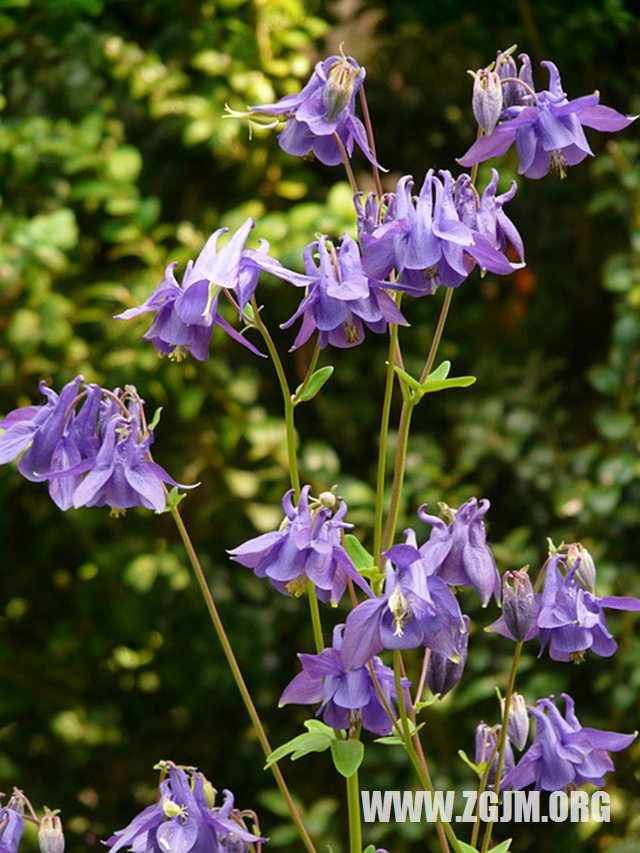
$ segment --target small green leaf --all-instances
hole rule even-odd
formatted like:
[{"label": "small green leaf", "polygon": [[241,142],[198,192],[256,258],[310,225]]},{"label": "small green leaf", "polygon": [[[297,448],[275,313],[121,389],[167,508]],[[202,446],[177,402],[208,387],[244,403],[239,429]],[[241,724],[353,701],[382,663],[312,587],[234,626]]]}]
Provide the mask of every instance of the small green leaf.
[{"label": "small green leaf", "polygon": [[322,752],[328,749],[335,737],[332,729],[331,736],[324,732],[309,731],[298,736],[274,750],[267,758],[265,769],[288,755],[291,755],[291,760],[294,761],[312,752]]},{"label": "small green leaf", "polygon": [[346,778],[350,777],[357,771],[361,764],[364,756],[365,749],[363,743],[358,740],[350,739],[348,740],[333,740],[330,747],[334,765],[339,773]]},{"label": "small green leaf", "polygon": [[497,846],[492,849],[491,853],[506,853],[510,850],[512,839],[507,839],[501,843]]},{"label": "small green leaf", "polygon": [[428,375],[427,381],[437,381],[446,379],[448,377],[451,367],[451,362],[446,360],[442,362],[439,366]]},{"label": "small green leaf", "polygon": [[328,726],[320,720],[311,719],[304,722],[304,726],[310,732],[321,733],[332,739],[336,737],[334,729]]},{"label": "small green leaf", "polygon": [[347,534],[345,537],[345,546],[348,554],[357,570],[362,573],[361,571],[374,568],[374,561],[373,557],[364,547],[354,534]]},{"label": "small green leaf", "polygon": [[472,846],[462,841],[458,840],[458,843],[462,853],[479,853],[478,848]]},{"label": "small green leaf", "polygon": [[251,326],[255,325],[255,315],[253,307],[251,304],[247,304],[244,309],[244,318]]},{"label": "small green leaf", "polygon": [[161,414],[163,410],[163,407],[158,407],[155,411],[152,420],[148,426],[148,431],[153,432],[157,426],[160,420]]},{"label": "small green leaf", "polygon": [[416,712],[418,713],[425,708],[426,708],[439,701],[439,694],[436,694],[425,700],[418,702],[415,708]]},{"label": "small green leaf", "polygon": [[486,764],[484,762],[479,765],[477,765],[470,760],[464,750],[458,750],[458,754],[461,759],[468,766],[477,774],[478,774],[480,777],[486,768]]},{"label": "small green leaf", "polygon": [[186,496],[186,493],[181,493],[177,487],[173,487],[169,492],[167,496],[167,501],[166,506],[164,511],[168,512],[176,508],[180,503]]},{"label": "small green leaf", "polygon": [[309,401],[315,397],[334,372],[334,366],[328,365],[317,370],[311,375],[305,388],[300,392],[303,386],[299,386],[296,390],[295,398],[298,402],[305,401]]},{"label": "small green leaf", "polygon": [[[375,742],[385,745],[402,745],[405,740],[396,734],[391,735],[375,739]],[[410,719],[409,722],[409,729],[411,736],[422,729],[425,724],[423,722],[416,728]]]},{"label": "small green leaf", "polygon": [[394,366],[394,370],[398,376],[402,377],[401,378],[411,390],[419,395],[423,394],[422,393],[422,387],[418,380],[413,377],[408,373],[404,370],[396,365]]},{"label": "small green leaf", "polygon": [[375,845],[372,844],[367,846],[367,848],[362,852],[365,853],[376,853],[376,850]]},{"label": "small green leaf", "polygon": [[431,377],[427,377],[421,388],[422,393],[432,393],[453,388],[465,388],[474,384],[478,379],[471,375],[433,381]]}]

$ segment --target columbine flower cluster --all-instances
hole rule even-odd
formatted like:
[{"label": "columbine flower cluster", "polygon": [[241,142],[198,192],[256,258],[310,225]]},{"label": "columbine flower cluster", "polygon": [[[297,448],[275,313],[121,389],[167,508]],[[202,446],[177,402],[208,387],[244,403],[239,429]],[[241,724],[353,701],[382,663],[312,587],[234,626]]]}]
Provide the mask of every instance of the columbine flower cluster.
[{"label": "columbine flower cluster", "polygon": [[166,777],[160,782],[158,801],[145,809],[125,828],[114,833],[106,842],[112,853],[125,849],[134,850],[138,853],[216,853],[249,853],[252,844],[265,841],[260,835],[248,830],[246,824],[247,817],[256,818],[252,812],[242,811],[234,807],[234,795],[225,789],[221,806],[215,804],[217,793],[208,780],[194,768],[182,768],[171,762],[161,762],[160,768]]},{"label": "columbine flower cluster", "polygon": [[12,461],[24,451],[17,468],[26,479],[36,482],[48,481],[50,496],[61,510],[86,506],[109,506],[114,514],[139,505],[162,513],[166,505],[166,483],[183,488],[193,488],[176,482],[163,468],[151,459],[150,450],[155,435],[145,418],[144,403],[134,386],[109,391],[78,376],[63,387],[59,394],[42,382],[39,389],[47,401],[39,406],[23,407],[10,412],[0,423],[0,465]]},{"label": "columbine flower cluster", "polygon": [[[38,826],[38,840],[40,853],[64,853],[65,843],[61,820],[57,811],[51,811],[45,807],[45,813],[42,818],[38,818],[29,800],[22,790],[15,788],[6,806],[0,807],[0,852],[5,853],[17,853],[24,833],[25,820]],[[0,798],[5,795],[0,794]]]}]

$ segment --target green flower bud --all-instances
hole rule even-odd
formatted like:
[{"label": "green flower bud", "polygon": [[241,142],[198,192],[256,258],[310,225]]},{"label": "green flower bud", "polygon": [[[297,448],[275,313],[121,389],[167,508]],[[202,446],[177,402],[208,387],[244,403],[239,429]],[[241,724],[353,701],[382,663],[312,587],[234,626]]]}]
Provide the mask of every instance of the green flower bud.
[{"label": "green flower bud", "polygon": [[332,66],[327,77],[327,82],[323,92],[322,99],[327,120],[333,122],[348,105],[352,96],[355,82],[359,72],[347,59],[341,59]]}]

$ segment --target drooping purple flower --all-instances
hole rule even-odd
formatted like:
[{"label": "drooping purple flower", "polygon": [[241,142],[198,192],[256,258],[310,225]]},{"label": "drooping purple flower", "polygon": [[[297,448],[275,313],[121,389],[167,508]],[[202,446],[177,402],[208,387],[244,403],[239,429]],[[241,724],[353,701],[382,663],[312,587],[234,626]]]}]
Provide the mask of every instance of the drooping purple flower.
[{"label": "drooping purple flower", "polygon": [[463,620],[466,629],[457,635],[457,653],[459,660],[455,661],[446,655],[436,651],[430,651],[427,665],[426,678],[427,685],[432,694],[442,699],[457,685],[461,678],[465,667],[468,651],[470,620],[468,616],[464,615]]},{"label": "drooping purple flower", "polygon": [[248,853],[250,843],[264,840],[248,831],[240,814],[234,807],[233,795],[225,789],[222,807],[216,807],[209,802],[205,785],[216,795],[202,774],[191,768],[186,771],[171,762],[164,762],[169,776],[160,783],[160,796],[158,802],[146,808],[123,829],[115,833],[105,842],[113,853],[126,849],[141,853],[226,853],[230,850],[239,853]]},{"label": "drooping purple flower", "polygon": [[577,164],[593,153],[586,138],[583,126],[606,132],[613,132],[623,129],[635,120],[599,103],[598,92],[569,101],[562,87],[559,71],[553,62],[547,61],[540,63],[549,71],[549,89],[532,93],[533,80],[529,79],[530,59],[525,53],[520,58],[524,63],[520,78],[525,85],[510,84],[513,88],[520,87],[524,94],[519,99],[508,96],[512,102],[502,113],[501,120],[490,135],[482,137],[474,143],[459,161],[462,166],[468,167],[505,153],[515,141],[520,162],[518,172],[534,179],[543,178],[550,170],[564,177],[566,167]]},{"label": "drooping purple flower", "polygon": [[0,853],[17,853],[24,830],[24,802],[23,797],[20,792],[14,789],[14,793],[5,807],[0,808]]},{"label": "drooping purple flower", "polygon": [[[501,726],[492,728],[482,720],[476,729],[475,742],[475,765],[487,764],[491,759],[491,766],[487,780],[490,786],[495,784],[499,758],[497,746],[500,740]],[[514,768],[515,760],[511,744],[507,738],[505,745],[500,787],[502,787],[506,775]]]},{"label": "drooping purple flower", "polygon": [[[226,322],[217,309],[220,293],[225,290],[236,295],[241,314],[256,288],[261,267],[268,250],[268,244],[262,240],[260,251],[247,250],[244,245],[254,224],[249,218],[220,250],[216,245],[225,228],[218,229],[209,239],[195,262],[189,261],[180,286],[174,275],[175,262],[167,267],[163,281],[143,304],[116,315],[116,319],[130,319],[144,313],[156,313],[151,326],[143,338],[152,342],[159,353],[180,360],[188,354],[201,361],[207,360],[214,327],[219,326],[234,339],[256,354],[262,355],[256,348]],[[276,261],[270,258],[271,266],[279,266]]]},{"label": "drooping purple flower", "polygon": [[604,783],[604,775],[615,768],[608,753],[623,750],[633,742],[638,734],[625,735],[582,726],[575,714],[573,699],[566,694],[561,694],[565,704],[564,718],[556,707],[554,697],[539,700],[530,712],[537,722],[532,745],[523,755],[516,766],[503,780],[503,787],[520,790],[532,785],[536,790],[549,791],[562,790],[572,784],[581,787],[586,781],[600,788]]},{"label": "drooping purple flower", "polygon": [[391,547],[384,555],[387,560],[384,593],[358,605],[347,617],[343,645],[343,659],[349,668],[360,667],[371,657],[384,649],[405,649],[423,646],[447,656],[456,661],[460,660],[460,634],[467,630],[457,599],[445,582],[431,573],[415,544],[415,534],[410,530],[406,530],[407,543]]},{"label": "drooping purple flower", "polygon": [[419,550],[430,574],[433,573],[452,586],[472,586],[477,590],[484,608],[493,594],[496,602],[500,602],[500,579],[493,556],[486,541],[486,532],[483,518],[491,504],[486,498],[478,502],[476,498],[472,498],[455,510],[448,510],[451,514],[451,521],[448,525],[438,517],[427,514],[425,504],[418,511],[418,517],[433,528],[430,537]]},{"label": "drooping purple flower", "polygon": [[[449,172],[441,170],[439,178],[429,169],[417,198],[412,194],[413,178],[406,175],[398,181],[391,215],[377,229],[361,231],[364,270],[375,279],[384,279],[395,267],[400,287],[411,295],[417,296],[432,293],[438,285],[457,288],[477,265],[498,274],[508,274],[522,264],[512,264],[503,252],[509,243],[513,244],[522,260],[522,242],[514,226],[502,211],[503,204],[512,198],[516,189],[496,198],[494,182],[489,186],[481,199],[473,189],[468,175],[462,175],[455,182]],[[474,208],[473,215],[469,207],[470,195]]]},{"label": "drooping purple flower", "polygon": [[320,600],[337,604],[343,595],[349,577],[369,595],[371,590],[356,569],[341,542],[342,531],[353,526],[344,521],[348,506],[340,499],[335,512],[317,501],[312,508],[309,501],[310,485],[302,489],[298,505],[294,506],[292,489],[285,494],[282,503],[285,514],[285,523],[278,531],[268,532],[252,539],[228,552],[233,560],[253,570],[257,577],[266,577],[279,592],[286,595],[299,595],[305,591],[307,579],[313,583]]},{"label": "drooping purple flower", "polygon": [[[366,665],[347,669],[342,656],[342,639],[343,625],[337,625],[333,633],[333,646],[316,655],[298,654],[303,669],[286,687],[280,699],[280,707],[289,704],[312,704],[321,703],[316,716],[322,715],[324,722],[333,728],[348,730],[359,723],[367,730],[379,735],[391,734],[392,724],[374,685],[369,669]],[[371,660],[377,681],[388,704],[392,705],[397,699],[393,671],[374,656]],[[406,680],[404,686],[406,691],[410,683]]]},{"label": "drooping purple flower", "polygon": [[332,166],[341,163],[341,153],[335,135],[339,137],[349,158],[353,152],[355,142],[370,162],[375,163],[369,144],[365,127],[355,113],[355,97],[365,78],[365,69],[351,57],[334,55],[316,64],[312,77],[298,94],[285,96],[275,103],[256,106],[249,109],[249,117],[261,115],[271,117],[286,123],[279,137],[279,145],[286,153],[302,157],[312,153],[325,165]]},{"label": "drooping purple flower", "polygon": [[518,642],[526,641],[531,629],[535,625],[538,611],[532,585],[527,572],[522,571],[506,572],[503,577],[502,592],[502,617],[512,637]]},{"label": "drooping purple flower", "polygon": [[385,333],[388,323],[407,324],[392,298],[385,290],[383,284],[365,274],[358,244],[346,232],[338,249],[324,237],[308,245],[304,251],[305,277],[282,268],[268,270],[297,286],[305,286],[307,291],[295,313],[282,326],[287,329],[301,316],[303,321],[292,348],[293,350],[305,343],[317,328],[319,335],[319,344],[322,349],[328,345],[344,348],[360,345],[364,338],[364,326],[376,333]]},{"label": "drooping purple flower", "polygon": [[[510,709],[507,726],[507,735],[512,744],[521,752],[524,748],[528,739],[529,727],[529,717],[525,699],[521,694],[514,692],[511,697]],[[505,710],[505,698],[500,699],[503,719]]]},{"label": "drooping purple flower", "polygon": [[491,134],[500,117],[503,107],[503,94],[500,75],[495,71],[482,70],[475,73],[473,86],[472,105],[473,113],[480,128],[487,134]]}]

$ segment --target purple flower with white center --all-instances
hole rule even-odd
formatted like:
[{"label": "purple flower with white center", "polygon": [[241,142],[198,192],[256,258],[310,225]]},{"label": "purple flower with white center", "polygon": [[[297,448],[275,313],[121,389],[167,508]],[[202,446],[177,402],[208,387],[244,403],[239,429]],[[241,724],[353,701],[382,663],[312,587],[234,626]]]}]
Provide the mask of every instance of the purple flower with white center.
[{"label": "purple flower with white center", "polygon": [[413,178],[405,175],[397,184],[393,217],[370,233],[361,233],[364,267],[367,273],[377,279],[384,278],[395,268],[398,273],[399,286],[411,295],[416,296],[432,293],[438,285],[457,287],[465,280],[476,265],[499,274],[509,274],[520,265],[510,263],[503,250],[514,238],[520,255],[522,243],[514,227],[502,211],[502,205],[511,198],[511,194],[495,198],[495,187],[491,185],[483,203],[476,195],[473,200],[479,210],[478,214],[469,216],[470,177],[462,174],[455,182],[449,172],[441,170],[439,178],[429,169],[417,198],[412,195]]},{"label": "purple flower with white center", "polygon": [[365,274],[358,245],[349,234],[345,233],[338,250],[324,237],[308,245],[304,251],[305,277],[283,269],[269,269],[275,274],[297,286],[303,286],[308,289],[296,312],[282,326],[287,329],[301,316],[303,321],[292,348],[293,350],[305,343],[317,328],[319,335],[319,344],[322,349],[328,345],[344,348],[360,345],[364,338],[364,326],[378,334],[385,333],[388,323],[407,325],[406,321],[390,295],[386,293],[383,284]]},{"label": "purple flower with white center", "polygon": [[472,498],[455,510],[447,508],[452,520],[448,525],[440,518],[426,513],[426,505],[419,507],[418,517],[433,528],[429,539],[419,550],[430,575],[434,574],[452,586],[472,586],[481,598],[482,606],[486,607],[492,595],[500,602],[500,579],[493,556],[486,541],[486,532],[483,518],[491,504],[486,498],[478,502],[476,498]]},{"label": "purple flower with white center", "polygon": [[465,630],[457,635],[457,649],[458,661],[451,660],[448,656],[436,651],[430,651],[427,665],[426,678],[427,685],[432,694],[442,699],[457,685],[463,674],[467,658],[469,637],[470,620],[468,616],[463,615]]},{"label": "purple flower with white center", "polygon": [[15,789],[13,794],[6,806],[0,808],[0,853],[17,853],[24,830],[24,803],[23,796]]},{"label": "purple flower with white center", "polygon": [[[476,729],[475,742],[475,765],[487,764],[493,756],[487,781],[490,786],[495,784],[499,755],[497,746],[500,740],[501,726],[491,728],[482,720]],[[511,745],[508,738],[505,743],[504,755],[500,786],[502,787],[505,777],[513,768],[516,763]]]},{"label": "purple flower with white center", "polygon": [[503,778],[503,787],[521,791],[532,784],[536,790],[551,791],[563,790],[571,784],[579,787],[588,782],[598,787],[603,787],[605,774],[615,768],[608,753],[624,750],[636,739],[637,733],[626,735],[582,726],[575,714],[573,699],[566,694],[561,694],[565,704],[564,718],[555,705],[554,697],[539,700],[530,712],[536,721],[536,729],[532,745],[523,755],[517,765]]},{"label": "purple flower with white center", "polygon": [[[286,687],[279,701],[280,707],[289,704],[312,704],[321,703],[316,716],[322,716],[325,723],[335,729],[349,730],[359,723],[367,730],[379,735],[391,734],[392,724],[375,688],[369,669],[366,665],[347,669],[342,656],[342,639],[343,625],[337,625],[333,633],[333,646],[316,655],[298,654],[303,669]],[[378,682],[388,704],[392,705],[397,699],[393,671],[375,656],[370,660]],[[411,683],[405,679],[404,684],[406,693]]]},{"label": "purple flower with white center", "polygon": [[309,501],[310,485],[302,489],[298,505],[294,506],[293,500],[294,490],[290,490],[284,495],[282,503],[285,514],[285,523],[278,531],[268,532],[252,539],[228,552],[233,560],[253,570],[258,578],[267,578],[281,594],[298,596],[305,592],[307,579],[313,583],[319,600],[337,605],[344,592],[349,578],[367,593],[371,594],[367,584],[357,571],[341,542],[343,531],[353,526],[343,520],[347,511],[345,501],[338,500],[335,514],[327,507],[317,502],[318,506],[312,507]]},{"label": "purple flower with white center", "polygon": [[239,853],[248,853],[250,843],[264,840],[248,831],[234,805],[233,795],[225,789],[223,805],[215,808],[208,800],[206,786],[213,790],[201,774],[190,768],[188,772],[170,762],[164,762],[169,776],[160,783],[160,796],[158,802],[146,808],[125,828],[115,833],[105,843],[115,853],[126,848],[139,853],[227,853],[231,848]]},{"label": "purple flower with white center", "polygon": [[[489,136],[484,136],[475,142],[458,162],[466,168],[505,153],[515,141],[520,162],[518,172],[534,179],[543,178],[550,170],[564,177],[566,167],[579,163],[593,153],[586,138],[583,126],[606,132],[616,132],[626,127],[635,120],[599,103],[599,93],[569,100],[562,87],[559,71],[553,62],[546,61],[541,63],[549,71],[549,88],[534,93],[526,73],[520,75],[521,87],[527,96],[524,103],[515,103],[503,111],[500,122]],[[531,68],[528,56],[521,55],[525,69]]]},{"label": "purple flower with white center", "polygon": [[[220,294],[223,290],[236,295],[241,315],[256,288],[260,271],[267,255],[269,245],[262,240],[259,251],[245,249],[245,243],[254,224],[253,219],[248,219],[220,250],[217,246],[220,235],[229,229],[219,228],[209,239],[195,262],[189,261],[180,286],[174,275],[175,262],[167,267],[163,281],[143,304],[116,315],[116,319],[130,319],[144,313],[155,312],[151,327],[142,338],[152,342],[159,353],[179,361],[190,353],[199,361],[207,360],[214,327],[219,326],[234,339],[258,355],[262,355],[256,348],[226,322],[217,309]],[[279,266],[276,261],[270,259],[270,266]]]},{"label": "purple flower with white center", "polygon": [[365,78],[365,70],[351,57],[334,55],[317,63],[312,77],[298,94],[286,96],[274,103],[251,107],[247,117],[263,115],[286,123],[278,139],[280,147],[289,154],[303,157],[312,152],[326,166],[333,166],[341,163],[342,157],[335,135],[339,137],[348,156],[351,158],[355,142],[372,164],[376,162],[370,149],[365,126],[355,114],[355,97]]},{"label": "purple flower with white center", "polygon": [[467,630],[457,599],[444,581],[430,572],[415,544],[415,534],[410,530],[406,530],[407,543],[391,547],[384,555],[387,559],[384,593],[360,604],[348,615],[344,631],[343,656],[346,665],[350,668],[360,667],[371,657],[384,649],[407,649],[422,646],[445,655],[455,661],[460,661],[460,634]]}]

